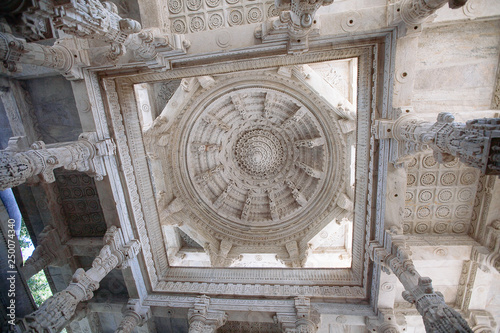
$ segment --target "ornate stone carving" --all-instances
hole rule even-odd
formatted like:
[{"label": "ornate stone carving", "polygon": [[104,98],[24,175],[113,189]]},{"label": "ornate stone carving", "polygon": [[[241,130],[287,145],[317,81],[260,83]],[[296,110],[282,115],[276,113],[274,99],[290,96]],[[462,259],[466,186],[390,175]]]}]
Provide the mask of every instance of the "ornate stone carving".
[{"label": "ornate stone carving", "polygon": [[317,310],[312,308],[308,297],[299,296],[295,298],[295,313],[277,313],[274,320],[280,325],[283,333],[313,333],[317,332],[320,321],[320,316]]},{"label": "ornate stone carving", "polygon": [[21,268],[24,278],[27,280],[37,273],[39,271],[50,265],[56,266],[60,266],[67,263],[67,258],[71,257],[71,253],[68,247],[62,244],[61,243],[61,238],[56,230],[51,226],[46,226],[38,237],[38,242],[37,246],[30,257],[25,262]]},{"label": "ornate stone carving", "polygon": [[31,150],[27,150],[27,144],[25,139],[19,137],[11,138],[8,148],[0,152],[0,188],[1,190],[19,185],[27,181],[28,178],[39,175],[47,182],[55,182],[53,170],[60,167],[70,170],[76,170],[89,173],[100,180],[106,173],[99,156],[114,154],[114,147],[111,141],[98,141],[95,133],[88,132],[81,135],[78,141],[74,142],[61,143],[50,145],[46,145],[41,141],[36,142],[31,146]]},{"label": "ornate stone carving", "polygon": [[149,306],[142,306],[140,300],[136,299],[130,299],[123,310],[124,316],[118,327],[114,333],[132,333],[135,327],[143,325],[151,316],[151,312]]},{"label": "ornate stone carving", "polygon": [[419,313],[422,315],[425,327],[427,332],[464,332],[473,333],[465,320],[462,318],[458,312],[451,308],[445,303],[443,295],[439,292],[434,292],[431,279],[427,277],[421,277],[417,271],[410,257],[410,252],[405,247],[405,242],[401,235],[397,235],[386,230],[385,239],[385,248],[377,247],[372,245],[372,258],[376,261],[383,263],[383,270],[388,273],[392,271],[403,285],[405,289],[402,295],[405,300],[415,305]]},{"label": "ornate stone carving", "polygon": [[[173,164],[184,166],[178,169],[182,173],[171,180],[182,188],[179,192],[185,205],[183,212],[188,214],[197,210],[196,205],[190,204],[192,195],[183,194],[187,191],[198,197],[205,208],[201,214],[215,216],[204,219],[204,224],[218,224],[208,232],[218,231],[221,227],[232,231],[213,235],[216,239],[231,238],[255,238],[272,228],[285,221],[298,218],[308,210],[310,205],[316,205],[313,201],[320,193],[320,189],[331,181],[344,181],[331,173],[345,159],[344,152],[326,142],[332,142],[329,136],[336,136],[335,142],[343,144],[343,136],[337,124],[333,126],[337,133],[326,132],[320,122],[319,117],[307,107],[282,91],[263,86],[233,90],[225,94],[218,93],[209,105],[195,110],[196,116],[190,131],[183,134],[177,132],[184,127],[173,123],[163,137],[177,136],[187,138],[183,140],[172,139],[176,144],[168,147],[174,154]],[[326,164],[334,150],[342,158]],[[208,94],[222,82],[214,82],[205,89]],[[340,194],[333,192],[329,194],[332,199]]]},{"label": "ornate stone carving", "polygon": [[462,7],[468,0],[402,0],[400,9],[401,17],[406,24],[410,25],[414,25],[422,23],[426,19],[447,3],[448,3],[450,8],[454,9]]},{"label": "ornate stone carving", "polygon": [[64,326],[73,316],[80,302],[91,299],[95,290],[99,288],[99,283],[113,268],[123,268],[128,267],[129,260],[134,258],[140,250],[140,243],[136,240],[125,242],[121,230],[113,226],[111,226],[104,236],[104,245],[99,254],[94,260],[92,264],[92,268],[85,272],[83,269],[77,269],[69,286],[64,290],[55,294],[42,304],[37,311],[25,317],[20,325],[23,330],[38,333],[42,333],[48,331],[60,331]]},{"label": "ornate stone carving", "polygon": [[58,71],[68,79],[82,79],[81,70],[75,59],[79,56],[74,51],[69,49],[61,44],[50,46],[34,43],[27,43],[25,40],[17,38],[7,33],[0,33],[0,60],[8,70],[14,72],[18,70],[17,63],[21,63],[35,65],[52,68]]},{"label": "ornate stone carving", "polygon": [[428,122],[411,115],[402,116],[393,123],[384,121],[378,122],[379,137],[393,137],[398,143],[398,155],[396,159],[401,159],[428,148],[433,148],[435,160],[440,163],[451,162],[456,157],[465,164],[479,169],[485,174],[500,174],[500,122],[499,118],[489,118],[469,120],[466,124],[454,122],[454,116],[449,113],[439,113],[436,123]]},{"label": "ornate stone carving", "polygon": [[189,329],[189,333],[215,333],[218,328],[226,323],[228,317],[226,313],[222,311],[216,311],[210,309],[210,298],[204,295],[203,295],[196,298],[195,302],[193,307],[189,309],[188,313]]}]

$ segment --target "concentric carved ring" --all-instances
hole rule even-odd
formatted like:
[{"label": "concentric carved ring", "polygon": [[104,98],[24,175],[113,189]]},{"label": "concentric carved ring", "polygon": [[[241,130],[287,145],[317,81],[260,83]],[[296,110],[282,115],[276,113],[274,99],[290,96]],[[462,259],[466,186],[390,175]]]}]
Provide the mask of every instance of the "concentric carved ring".
[{"label": "concentric carved ring", "polygon": [[237,142],[234,149],[234,153],[237,163],[244,171],[250,175],[259,177],[260,178],[266,178],[272,176],[283,166],[285,157],[283,151],[283,147],[278,139],[272,132],[259,129],[255,129],[244,133]]}]

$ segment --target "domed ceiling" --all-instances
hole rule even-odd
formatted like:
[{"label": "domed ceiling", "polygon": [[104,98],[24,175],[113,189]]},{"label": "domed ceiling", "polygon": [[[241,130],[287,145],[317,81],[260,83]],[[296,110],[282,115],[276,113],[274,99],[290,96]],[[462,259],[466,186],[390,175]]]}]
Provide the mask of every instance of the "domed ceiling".
[{"label": "domed ceiling", "polygon": [[149,154],[155,156],[164,178],[155,184],[162,224],[180,228],[213,255],[213,262],[222,251],[233,257],[250,252],[268,253],[293,252],[292,247],[305,254],[307,242],[331,222],[350,215],[344,204],[336,202],[345,200],[349,182],[351,162],[347,147],[347,134],[342,133],[339,112],[310,85],[300,81],[297,77],[280,75],[275,70],[251,72],[185,80],[146,135],[150,142]]}]

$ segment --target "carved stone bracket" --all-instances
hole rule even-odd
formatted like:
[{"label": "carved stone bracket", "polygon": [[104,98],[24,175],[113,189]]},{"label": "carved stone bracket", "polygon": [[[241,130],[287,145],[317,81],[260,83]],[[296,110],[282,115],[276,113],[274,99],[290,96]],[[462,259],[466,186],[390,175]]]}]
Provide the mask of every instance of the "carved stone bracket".
[{"label": "carved stone bracket", "polygon": [[203,295],[196,298],[195,303],[193,308],[189,309],[188,313],[189,329],[189,333],[214,333],[220,327],[226,323],[228,315],[223,311],[217,311],[209,309],[210,305],[210,299],[207,295]]},{"label": "carved stone bracket", "polygon": [[277,313],[274,320],[279,324],[283,333],[313,333],[317,332],[320,321],[321,320],[320,315],[317,310],[312,308],[310,304],[310,299],[306,297],[300,296],[295,298],[295,307],[296,313]]},{"label": "carved stone bracket", "polygon": [[315,13],[319,7],[332,4],[334,0],[321,0],[317,1],[309,0],[276,0],[275,5],[279,12],[279,19],[273,19],[263,23],[264,24],[255,31],[256,38],[262,38],[263,42],[268,42],[283,39],[288,39],[288,52],[292,54],[306,52],[308,49],[308,37],[314,26],[319,26],[314,18]]},{"label": "carved stone bracket", "polygon": [[37,311],[25,317],[20,324],[20,330],[38,333],[47,332],[59,332],[73,316],[79,303],[93,298],[93,291],[97,290],[99,286],[99,282],[114,268],[126,268],[129,264],[129,260],[134,258],[140,252],[140,244],[138,240],[133,240],[126,242],[120,229],[114,226],[109,228],[104,237],[104,245],[99,254],[94,260],[92,264],[92,268],[85,272],[82,268],[77,269],[69,286],[64,290],[55,294],[44,302]]},{"label": "carved stone bracket", "polygon": [[433,123],[420,119],[412,115],[404,115],[395,121],[381,120],[377,121],[374,128],[375,136],[381,139],[392,138],[396,141],[397,149],[391,159],[396,163],[400,162],[405,158],[420,151],[430,148],[434,150],[434,158],[440,163],[450,162],[456,157],[466,165],[480,169],[485,175],[500,175],[500,118],[487,118],[470,120],[466,124],[454,122],[454,115],[444,112],[438,115],[437,122]]},{"label": "carved stone bracket", "polygon": [[405,242],[401,235],[396,235],[386,230],[385,239],[385,248],[372,244],[370,245],[372,258],[383,265],[386,272],[392,271],[403,285],[405,289],[402,295],[405,300],[415,305],[419,313],[422,315],[425,327],[427,332],[464,332],[473,333],[465,320],[461,317],[459,313],[447,305],[442,294],[433,290],[431,278],[425,277],[421,277],[417,271],[410,257],[410,253],[405,247]]},{"label": "carved stone bracket", "polygon": [[50,265],[55,266],[60,266],[64,265],[69,257],[71,257],[71,252],[68,246],[64,244],[61,244],[61,238],[57,230],[56,230],[51,226],[46,226],[38,237],[39,241],[37,246],[30,257],[26,261],[21,268],[21,270],[26,281],[39,271]]},{"label": "carved stone bracket", "polygon": [[131,299],[124,308],[123,311],[124,316],[117,329],[114,333],[129,333],[133,332],[134,328],[138,326],[142,326],[151,316],[150,306],[142,306],[140,300],[136,299]]},{"label": "carved stone bracket", "polygon": [[81,134],[78,141],[74,142],[69,142],[46,145],[41,141],[35,142],[29,150],[25,137],[15,137],[10,139],[7,149],[0,151],[0,190],[13,187],[26,182],[28,178],[40,175],[43,180],[50,183],[55,181],[53,170],[60,167],[70,170],[76,170],[88,173],[93,176],[98,180],[102,180],[106,173],[104,166],[100,157],[101,156],[114,154],[114,145],[110,140],[98,141],[97,137],[95,132],[87,132]]}]

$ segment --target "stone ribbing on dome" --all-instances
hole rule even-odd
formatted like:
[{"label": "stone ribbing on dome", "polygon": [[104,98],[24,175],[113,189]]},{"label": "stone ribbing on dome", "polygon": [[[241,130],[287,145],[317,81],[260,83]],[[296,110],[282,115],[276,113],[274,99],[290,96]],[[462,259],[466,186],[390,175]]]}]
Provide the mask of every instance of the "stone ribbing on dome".
[{"label": "stone ribbing on dome", "polygon": [[175,174],[169,179],[187,204],[183,211],[196,229],[200,228],[217,239],[228,239],[236,245],[266,244],[270,246],[282,245],[288,241],[300,239],[310,228],[320,228],[344,211],[336,205],[337,196],[345,189],[345,141],[337,122],[337,117],[329,105],[307,95],[305,88],[299,82],[277,75],[258,73],[244,79],[231,76],[218,80],[209,88],[202,88],[196,93],[197,97],[186,103],[169,132],[169,142],[175,143],[170,148],[172,166],[164,171],[172,170]]}]

